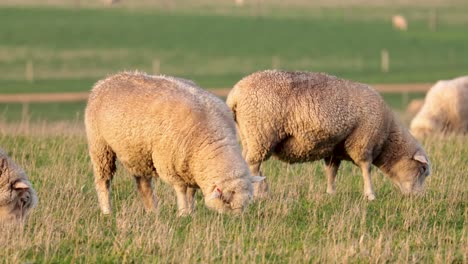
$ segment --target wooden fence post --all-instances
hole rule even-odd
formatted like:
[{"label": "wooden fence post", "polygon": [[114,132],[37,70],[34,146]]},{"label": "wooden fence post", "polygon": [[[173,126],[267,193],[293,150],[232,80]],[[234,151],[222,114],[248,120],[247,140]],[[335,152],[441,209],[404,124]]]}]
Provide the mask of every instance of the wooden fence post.
[{"label": "wooden fence post", "polygon": [[280,60],[278,56],[273,56],[272,59],[272,69],[279,69],[280,67]]},{"label": "wooden fence post", "polygon": [[153,59],[152,64],[152,71],[154,75],[156,75],[160,74],[160,60],[158,59]]},{"label": "wooden fence post", "polygon": [[25,76],[26,80],[30,82],[30,83],[34,81],[34,75],[33,62],[30,58],[26,63],[25,70]]},{"label": "wooden fence post", "polygon": [[389,72],[389,66],[390,62],[389,53],[386,49],[382,49],[381,52],[381,68],[382,72],[386,72],[385,73]]},{"label": "wooden fence post", "polygon": [[429,14],[428,25],[429,30],[434,31],[436,31],[437,23],[437,17],[436,10],[434,9],[432,9]]}]

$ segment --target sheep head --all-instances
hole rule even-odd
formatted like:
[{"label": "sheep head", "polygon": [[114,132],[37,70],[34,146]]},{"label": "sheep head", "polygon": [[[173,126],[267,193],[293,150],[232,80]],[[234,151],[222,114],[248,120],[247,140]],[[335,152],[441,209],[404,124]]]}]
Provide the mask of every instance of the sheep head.
[{"label": "sheep head", "polygon": [[418,149],[416,153],[412,157],[408,157],[400,159],[392,168],[390,172],[390,177],[394,184],[399,187],[403,194],[407,194],[418,193],[422,191],[424,182],[426,177],[430,175],[430,163],[426,155],[422,149]]},{"label": "sheep head", "polygon": [[226,181],[221,184],[214,184],[211,192],[205,196],[205,202],[208,207],[213,209],[221,213],[231,212],[237,214],[242,213],[252,198],[253,196],[253,190],[252,183],[257,182],[263,181],[266,177],[258,176],[249,176],[246,178],[240,178],[228,181]]},{"label": "sheep head", "polygon": [[0,222],[9,223],[17,221],[20,222],[26,218],[30,211],[37,203],[37,197],[31,184],[27,179],[26,175],[23,170],[10,159],[0,150]]}]

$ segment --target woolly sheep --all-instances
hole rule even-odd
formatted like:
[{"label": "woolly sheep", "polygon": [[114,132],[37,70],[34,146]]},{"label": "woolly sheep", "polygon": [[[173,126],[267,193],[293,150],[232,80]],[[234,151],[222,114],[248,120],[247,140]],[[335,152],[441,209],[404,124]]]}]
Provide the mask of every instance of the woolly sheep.
[{"label": "woolly sheep", "polygon": [[31,209],[34,208],[37,203],[37,196],[31,184],[28,180],[25,172],[10,158],[9,158],[4,150],[0,149],[0,222],[5,223],[9,223],[20,222],[26,219]]},{"label": "woolly sheep", "polygon": [[411,132],[416,138],[421,138],[431,134],[461,133],[460,134],[468,133],[468,75],[451,80],[442,80],[437,82],[429,91],[426,96],[424,104],[421,109],[412,121],[410,126]]},{"label": "woolly sheep", "polygon": [[94,170],[96,188],[101,211],[105,214],[111,213],[111,206],[109,201],[111,180],[116,169],[115,164],[116,157],[134,177],[145,207],[147,211],[154,211],[158,202],[153,194],[152,179],[158,177],[173,186],[176,192],[179,215],[187,215],[193,211],[196,188],[200,188],[204,195],[207,206],[220,212],[242,212],[252,196],[252,181],[262,179],[262,177],[252,177],[240,153],[235,130],[235,123],[229,110],[222,100],[196,86],[193,82],[178,78],[162,76],[152,76],[137,72],[133,73],[123,72],[109,77],[98,82],[92,89],[85,112],[85,122],[90,155]]},{"label": "woolly sheep", "polygon": [[406,20],[404,16],[400,15],[394,15],[392,18],[392,24],[394,28],[399,30],[406,31],[408,27],[407,21]]},{"label": "woolly sheep", "polygon": [[[377,92],[365,84],[356,83],[320,73],[294,72],[268,70],[251,74],[238,82],[228,96],[227,103],[234,113],[243,147],[243,154],[253,174],[260,174],[260,164],[272,155],[288,163],[312,161],[324,158],[328,182],[327,193],[335,193],[335,176],[342,160],[350,160],[360,167],[364,181],[364,195],[370,200],[375,199],[370,175],[371,163],[381,170],[406,194],[421,191],[425,178],[429,173],[429,161],[423,149],[404,127],[400,125]],[[267,188],[255,186],[257,192]]]}]

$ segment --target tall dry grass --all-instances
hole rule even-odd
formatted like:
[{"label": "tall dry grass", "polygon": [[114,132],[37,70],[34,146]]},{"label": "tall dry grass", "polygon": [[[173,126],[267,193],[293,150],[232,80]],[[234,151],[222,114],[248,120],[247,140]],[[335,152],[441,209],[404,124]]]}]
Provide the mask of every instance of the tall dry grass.
[{"label": "tall dry grass", "polygon": [[[131,176],[120,167],[114,179],[112,198],[115,212],[110,216],[100,215],[94,190],[91,167],[87,154],[85,137],[79,124],[73,124],[59,132],[43,133],[30,129],[26,134],[7,124],[1,124],[0,145],[27,171],[39,197],[39,204],[23,227],[2,226],[0,233],[0,263],[7,263],[201,263],[375,263],[389,262],[398,263],[468,263],[468,245],[467,241],[468,151],[467,137],[451,137],[447,139],[428,139],[424,144],[432,162],[433,174],[427,180],[425,193],[417,197],[403,197],[381,173],[374,171],[373,179],[378,200],[368,203],[362,196],[362,182],[359,170],[348,163],[339,170],[336,195],[330,196],[325,193],[326,181],[320,162],[297,165],[289,165],[272,160],[265,164],[264,171],[270,182],[271,191],[268,198],[253,202],[242,217],[220,215],[205,208],[201,196],[197,193],[197,209],[193,217],[176,218],[176,200],[172,187],[159,181],[155,183],[160,211],[156,214],[145,213]],[[36,123],[28,126],[34,128]]]}]

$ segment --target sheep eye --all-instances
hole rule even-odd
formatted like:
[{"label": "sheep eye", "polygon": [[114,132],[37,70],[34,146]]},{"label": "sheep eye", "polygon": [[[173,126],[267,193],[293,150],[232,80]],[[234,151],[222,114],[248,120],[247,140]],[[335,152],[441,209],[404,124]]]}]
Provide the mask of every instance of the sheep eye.
[{"label": "sheep eye", "polygon": [[420,168],[420,170],[421,174],[425,173],[427,171],[427,167],[424,165],[423,164]]}]

